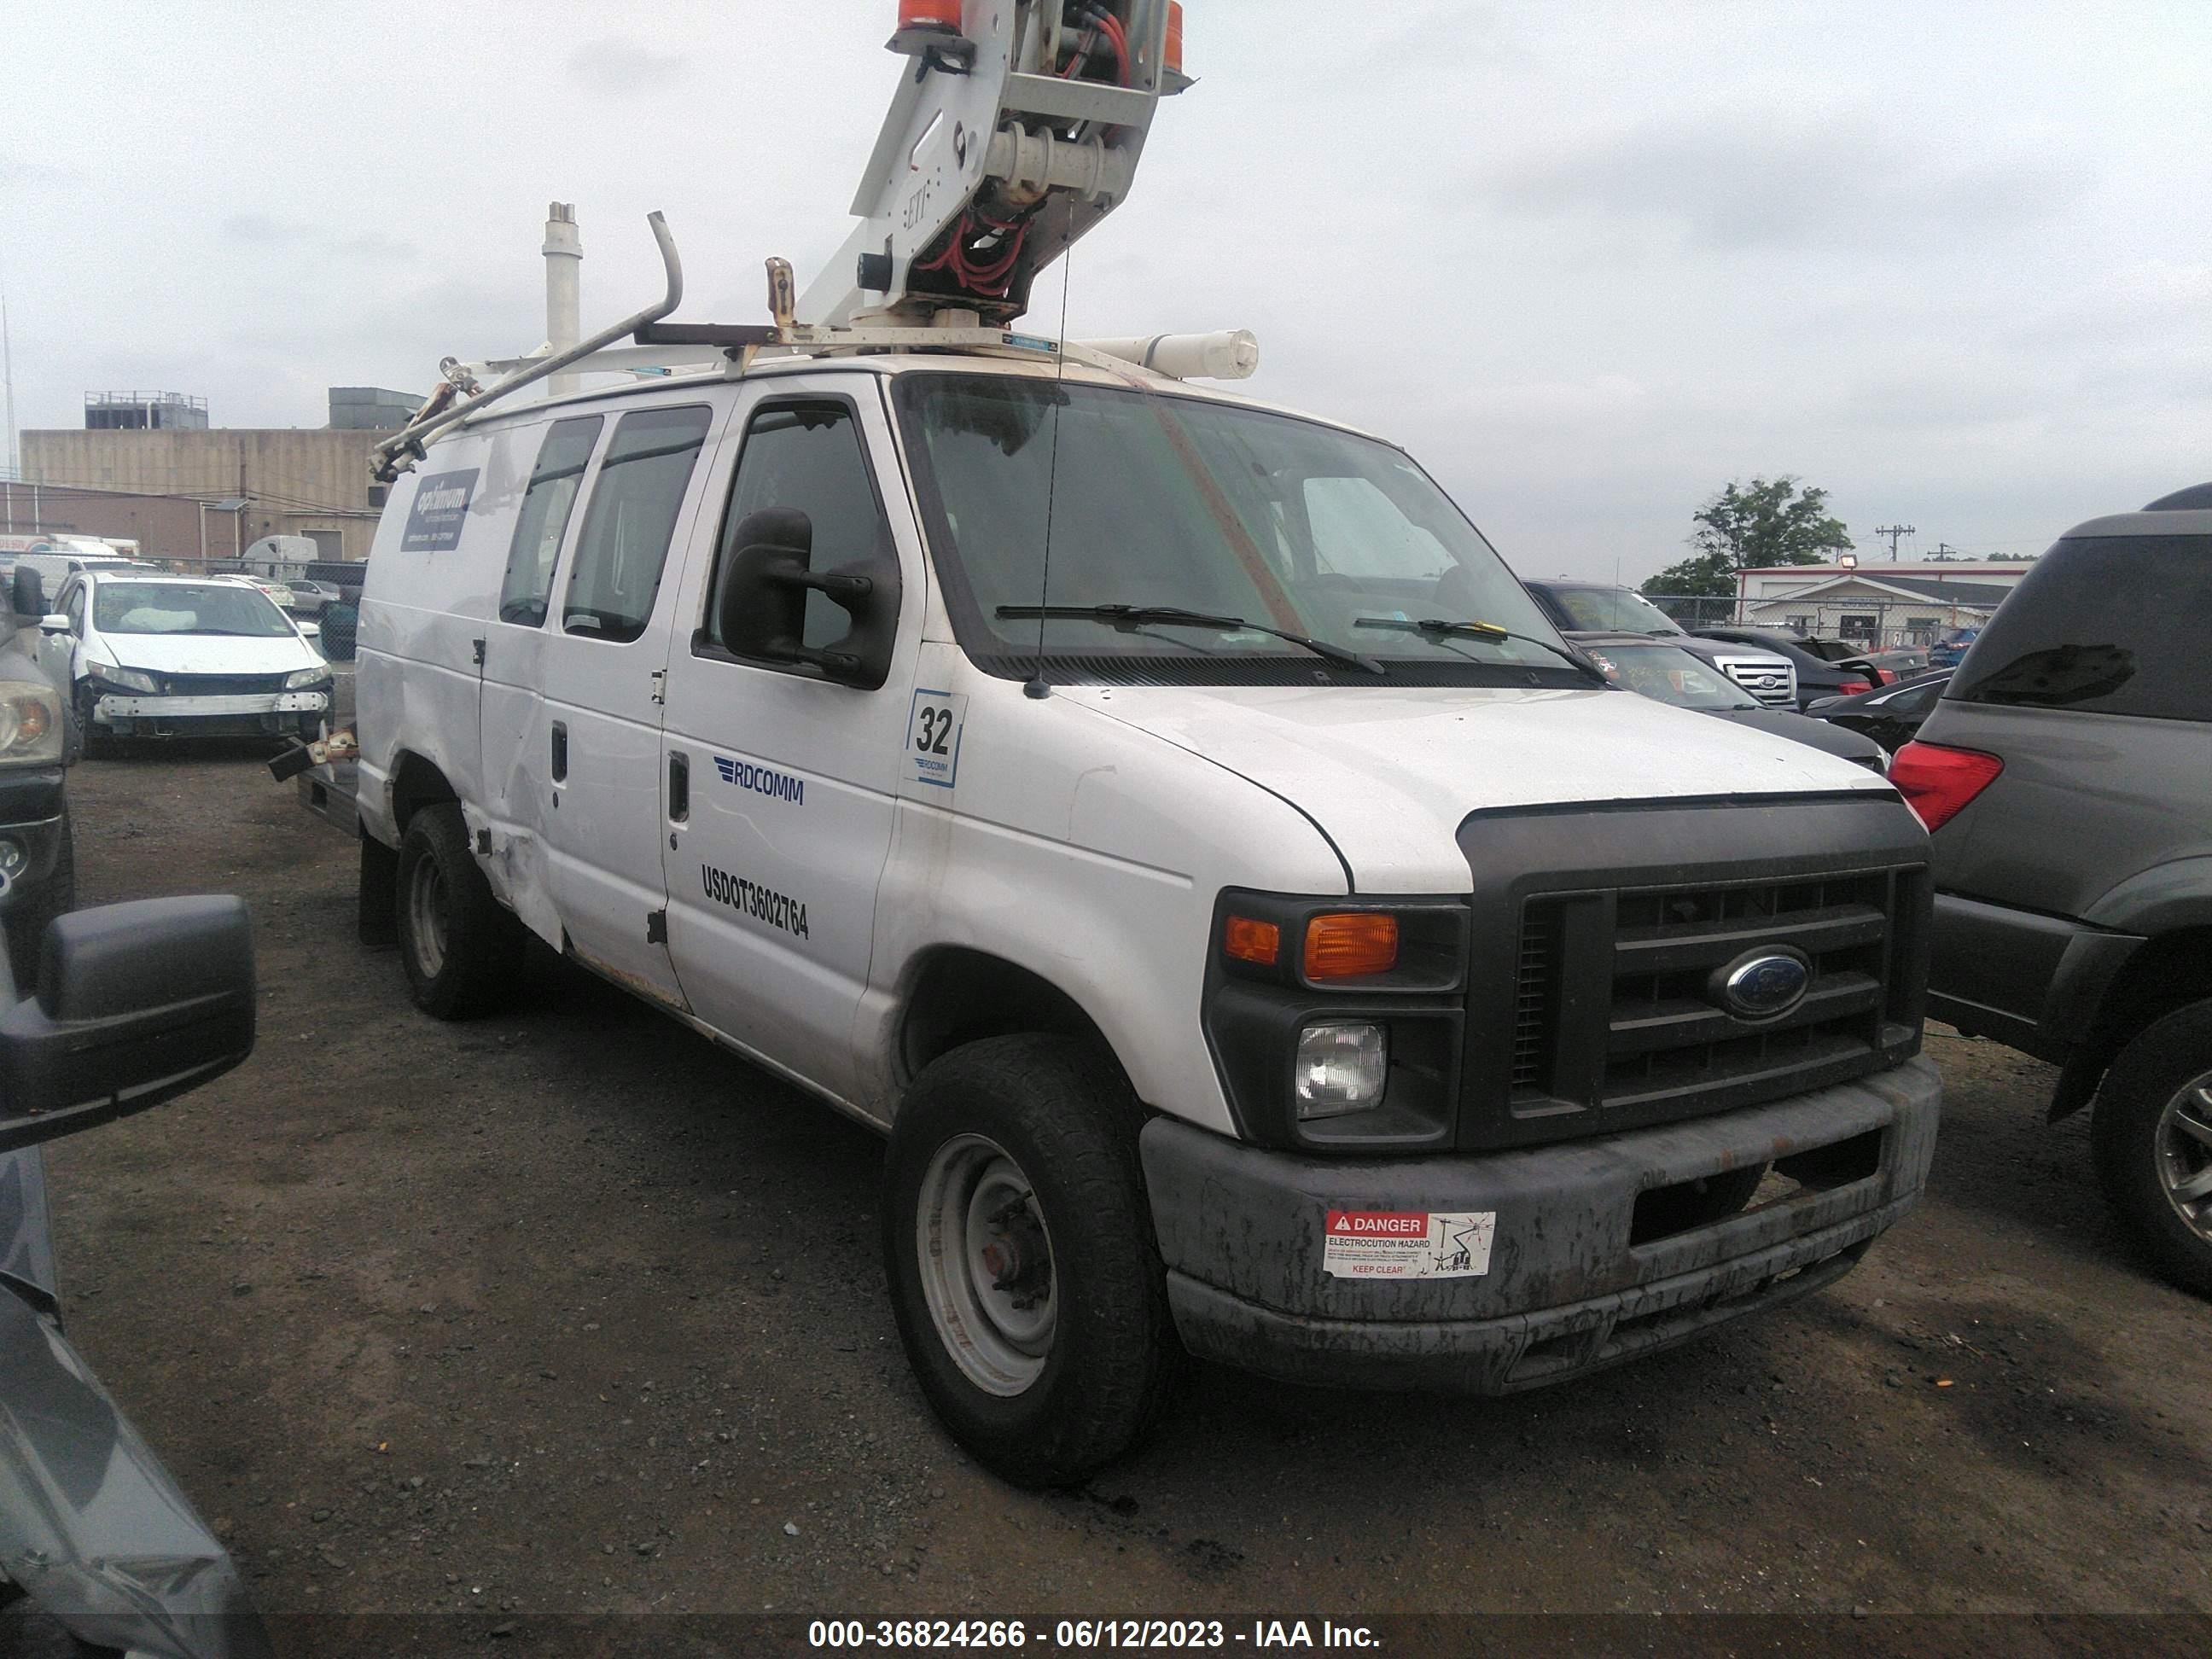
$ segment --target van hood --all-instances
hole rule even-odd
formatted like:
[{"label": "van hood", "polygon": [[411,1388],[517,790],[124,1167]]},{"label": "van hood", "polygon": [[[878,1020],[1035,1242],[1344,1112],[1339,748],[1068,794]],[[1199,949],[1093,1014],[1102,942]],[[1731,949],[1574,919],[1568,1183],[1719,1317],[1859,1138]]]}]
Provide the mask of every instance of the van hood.
[{"label": "van hood", "polygon": [[99,635],[99,648],[121,665],[162,673],[240,675],[289,672],[322,661],[306,640],[293,635],[249,637],[173,634],[125,635],[105,633]]},{"label": "van hood", "polygon": [[1880,776],[1805,744],[1617,690],[1441,688],[1061,687],[1054,691],[1222,766],[1297,806],[1334,843],[1358,892],[1407,893],[1468,891],[1471,876],[1454,836],[1474,811],[1715,796],[1771,796],[1850,790],[1893,793]]}]

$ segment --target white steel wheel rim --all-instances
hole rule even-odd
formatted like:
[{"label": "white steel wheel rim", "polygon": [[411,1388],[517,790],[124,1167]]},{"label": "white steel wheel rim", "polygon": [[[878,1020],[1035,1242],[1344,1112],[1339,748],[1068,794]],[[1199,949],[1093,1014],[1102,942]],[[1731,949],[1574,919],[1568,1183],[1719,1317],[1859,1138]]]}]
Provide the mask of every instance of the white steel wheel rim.
[{"label": "white steel wheel rim", "polygon": [[435,979],[441,969],[447,948],[447,930],[445,882],[434,860],[425,856],[415,864],[409,884],[410,929],[416,961],[425,978]]},{"label": "white steel wheel rim", "polygon": [[2177,1214],[2202,1239],[2212,1243],[2212,1072],[2207,1072],[2185,1084],[2164,1107],[2155,1136],[2154,1155],[2161,1186]]},{"label": "white steel wheel rim", "polygon": [[924,1298],[939,1340],[968,1380],[999,1398],[1019,1395],[1036,1382],[1048,1358],[1057,1323],[1057,1279],[1049,1235],[1031,1184],[1011,1156],[986,1136],[963,1133],[939,1146],[923,1176],[917,1209],[916,1244]]}]

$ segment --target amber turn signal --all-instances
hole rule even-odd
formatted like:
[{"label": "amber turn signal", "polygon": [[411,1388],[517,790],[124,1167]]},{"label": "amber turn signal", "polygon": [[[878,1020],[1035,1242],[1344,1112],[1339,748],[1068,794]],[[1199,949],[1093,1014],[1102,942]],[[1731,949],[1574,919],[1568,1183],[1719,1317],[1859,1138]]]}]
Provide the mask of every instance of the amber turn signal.
[{"label": "amber turn signal", "polygon": [[1276,924],[1232,915],[1225,918],[1222,948],[1229,957],[1262,965],[1274,965],[1279,957],[1280,930]]},{"label": "amber turn signal", "polygon": [[1304,950],[1304,969],[1307,979],[1317,981],[1364,977],[1389,972],[1398,962],[1399,926],[1396,916],[1379,912],[1328,913],[1313,917],[1307,926]]}]

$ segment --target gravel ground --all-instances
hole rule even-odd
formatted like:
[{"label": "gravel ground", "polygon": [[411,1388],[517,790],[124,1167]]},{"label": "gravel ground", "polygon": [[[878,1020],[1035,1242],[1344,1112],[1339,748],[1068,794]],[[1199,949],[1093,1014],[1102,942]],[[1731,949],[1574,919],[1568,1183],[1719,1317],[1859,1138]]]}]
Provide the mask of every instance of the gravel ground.
[{"label": "gravel ground", "polygon": [[219,889],[252,901],[264,984],[260,1047],[248,1065],[196,1096],[56,1146],[50,1154],[70,1333],[240,1559],[296,1651],[396,1650],[399,1628],[328,1615],[477,1613],[407,1630],[550,1636],[543,1614],[795,1613],[815,1615],[1390,1613],[2212,1613],[2212,1308],[2158,1283],[2130,1256],[2093,1190],[2084,1121],[2044,1127],[2049,1068],[1983,1042],[1931,1035],[1950,1091],[1930,1200],[1837,1288],[1659,1358],[1552,1392],[1494,1401],[1333,1395],[1209,1370],[1154,1443],[1079,1495],[1012,1491],[962,1459],[928,1416],[896,1347],[874,1245],[879,1145],[871,1135],[547,954],[532,958],[514,1013],[448,1026],[412,1012],[395,957],[354,944],[354,850],[269,781],[257,754],[215,746],[82,765],[74,783],[84,902]]}]

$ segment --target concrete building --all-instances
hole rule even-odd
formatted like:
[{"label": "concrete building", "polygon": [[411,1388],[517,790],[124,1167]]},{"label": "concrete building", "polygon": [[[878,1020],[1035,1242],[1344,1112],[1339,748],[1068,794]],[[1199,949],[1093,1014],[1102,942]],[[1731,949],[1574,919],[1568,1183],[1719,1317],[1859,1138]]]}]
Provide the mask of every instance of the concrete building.
[{"label": "concrete building", "polygon": [[411,394],[383,388],[338,386],[329,388],[329,427],[338,429],[397,430],[405,426],[415,411],[426,401],[424,394]]},{"label": "concrete building", "polygon": [[331,562],[366,559],[386,489],[369,480],[369,453],[384,433],[404,426],[423,398],[379,387],[339,386],[328,389],[330,426],[319,429],[209,428],[206,400],[176,393],[107,392],[88,394],[84,430],[32,429],[21,433],[21,482],[0,484],[0,535],[68,533],[136,539],[145,557],[187,563],[226,559],[266,535],[304,536],[316,544],[319,558]]},{"label": "concrete building", "polygon": [[[204,430],[26,430],[21,434],[22,482],[7,488],[4,515],[39,519],[33,529],[66,529],[94,535],[137,536],[147,556],[191,560],[199,557],[202,503],[240,501],[240,507],[208,511],[210,552],[226,552],[234,538],[242,545],[271,534],[304,535],[315,541],[327,559],[366,559],[385,491],[369,477],[369,453],[381,434],[375,429],[265,429],[220,428]],[[157,498],[172,498],[173,506],[156,507]]]},{"label": "concrete building", "polygon": [[2033,566],[2032,562],[1990,562],[1822,564],[1751,568],[1738,573],[1736,615],[1742,622],[1887,647],[1932,643],[1954,629],[1981,626]]}]

